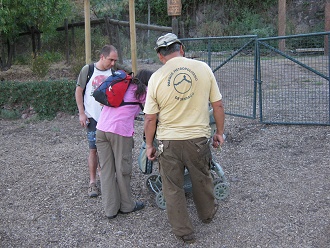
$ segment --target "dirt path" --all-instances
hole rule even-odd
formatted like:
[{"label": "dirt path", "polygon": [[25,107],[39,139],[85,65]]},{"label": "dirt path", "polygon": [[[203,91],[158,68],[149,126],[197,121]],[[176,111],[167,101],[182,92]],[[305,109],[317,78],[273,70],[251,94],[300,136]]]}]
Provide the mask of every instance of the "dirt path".
[{"label": "dirt path", "polygon": [[[125,216],[119,215],[116,219],[109,221],[105,218],[100,197],[91,200],[87,195],[88,178],[86,161],[87,149],[84,130],[79,127],[77,117],[65,116],[58,116],[55,120],[38,122],[23,120],[9,121],[0,119],[2,147],[0,153],[1,160],[0,187],[1,198],[0,207],[0,247],[179,247],[183,245],[171,234],[165,211],[158,208],[155,202],[155,195],[146,188],[145,181],[148,176],[141,174],[137,166],[137,160],[142,132],[142,121],[136,121],[136,128],[132,185],[135,197],[146,202],[146,208],[142,211]],[[262,125],[255,121],[227,116],[226,123],[227,142],[221,152],[213,153],[222,166],[230,183],[231,194],[225,201],[221,201],[219,210],[214,221],[206,226],[198,220],[191,196],[187,194],[188,204],[196,231],[197,242],[189,247],[224,247],[228,248],[247,247],[330,247],[330,127],[304,126],[275,126]]]}]

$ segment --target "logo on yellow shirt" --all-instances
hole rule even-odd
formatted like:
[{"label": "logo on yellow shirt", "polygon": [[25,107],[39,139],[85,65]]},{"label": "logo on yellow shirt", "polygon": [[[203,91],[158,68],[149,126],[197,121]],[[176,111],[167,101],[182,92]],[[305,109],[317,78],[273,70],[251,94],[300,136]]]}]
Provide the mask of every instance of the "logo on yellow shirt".
[{"label": "logo on yellow shirt", "polygon": [[183,94],[187,93],[192,87],[192,78],[186,73],[179,73],[179,74],[175,76],[173,83],[175,89],[178,93]]}]

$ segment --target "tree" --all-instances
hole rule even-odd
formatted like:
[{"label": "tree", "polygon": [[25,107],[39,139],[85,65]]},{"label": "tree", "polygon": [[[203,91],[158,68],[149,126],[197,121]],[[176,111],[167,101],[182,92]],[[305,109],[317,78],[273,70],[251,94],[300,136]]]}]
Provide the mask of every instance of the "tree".
[{"label": "tree", "polygon": [[[72,9],[71,0],[0,0],[0,33],[1,55],[0,60],[2,69],[11,67],[12,62],[14,45],[20,34],[31,34],[33,43],[32,45],[35,55],[37,50],[40,49],[40,38],[41,32],[45,33],[54,31],[58,24],[63,21],[63,16],[70,16]],[[35,33],[38,37],[38,45],[35,44]]]},{"label": "tree", "polygon": [[102,18],[110,15],[111,18],[121,18],[124,14],[128,15],[129,1],[127,0],[111,0],[113,1],[105,0],[92,0],[90,1],[91,9],[92,13],[98,18]]}]

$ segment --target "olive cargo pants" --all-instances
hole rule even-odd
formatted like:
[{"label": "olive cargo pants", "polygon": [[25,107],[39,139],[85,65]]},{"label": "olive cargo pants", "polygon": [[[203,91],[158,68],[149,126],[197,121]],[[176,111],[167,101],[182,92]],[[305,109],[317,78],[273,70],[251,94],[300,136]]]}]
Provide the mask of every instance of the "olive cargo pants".
[{"label": "olive cargo pants", "polygon": [[188,235],[194,232],[192,224],[188,214],[184,188],[184,169],[188,169],[192,184],[193,199],[196,207],[199,218],[203,220],[211,218],[215,207],[215,200],[213,192],[213,181],[210,172],[211,151],[209,144],[209,139],[205,137],[188,140],[164,140],[159,143],[163,145],[163,151],[159,157],[159,164],[162,183],[162,188],[166,202],[166,209],[169,221],[172,227],[173,234],[180,236]]}]

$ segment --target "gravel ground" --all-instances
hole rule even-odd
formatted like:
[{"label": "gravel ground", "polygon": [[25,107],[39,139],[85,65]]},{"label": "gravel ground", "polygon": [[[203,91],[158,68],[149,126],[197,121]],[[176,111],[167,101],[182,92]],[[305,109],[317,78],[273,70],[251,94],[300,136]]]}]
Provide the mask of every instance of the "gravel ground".
[{"label": "gravel ground", "polygon": [[96,198],[87,197],[88,176],[86,156],[88,151],[84,130],[80,128],[77,116],[59,115],[51,121],[14,120],[0,120],[2,148],[0,152],[1,161],[0,190],[2,198],[0,204],[0,247],[186,247],[221,247],[225,248],[250,247],[316,247],[323,248],[330,247],[330,126],[293,126],[263,125],[254,120],[249,120],[230,116],[226,116],[226,130],[227,140],[221,152],[214,150],[214,156],[221,165],[230,184],[230,196],[219,202],[220,206],[213,222],[205,224],[198,220],[191,195],[187,194],[188,205],[196,232],[197,243],[190,245],[185,245],[172,234],[167,219],[166,212],[157,207],[154,193],[148,190],[145,183],[148,176],[141,173],[138,168],[137,161],[142,134],[143,121],[136,121],[136,128],[132,182],[133,193],[136,199],[145,201],[146,209],[127,215],[121,215],[110,221],[105,217],[100,196]]},{"label": "gravel ground", "polygon": [[[147,175],[142,174],[138,169],[137,160],[142,137],[143,121],[136,121],[136,127],[132,184],[133,193],[137,200],[143,200],[146,204],[146,209],[127,215],[121,215],[110,221],[105,217],[100,196],[96,198],[89,198],[87,194],[88,180],[87,155],[88,149],[84,131],[79,125],[77,116],[68,116],[60,113],[53,121],[33,121],[33,119],[9,120],[0,120],[2,149],[0,149],[0,193],[2,197],[0,204],[0,247],[172,247],[219,247],[224,248],[259,247],[326,248],[330,246],[330,126],[263,125],[254,120],[226,116],[226,131],[227,139],[222,151],[213,151],[214,157],[221,165],[230,184],[230,195],[224,200],[219,202],[219,209],[213,222],[205,225],[198,219],[191,195],[187,194],[188,205],[196,232],[197,243],[190,245],[185,245],[172,234],[167,219],[166,212],[158,207],[155,200],[155,193],[150,191],[146,186]],[[28,67],[19,66],[0,74],[7,80],[33,79],[33,75]],[[57,65],[51,70],[49,78],[75,78],[70,75],[66,65],[62,63]],[[143,64],[139,67],[155,70],[160,66],[156,64]],[[153,172],[157,174],[157,163]]]}]

